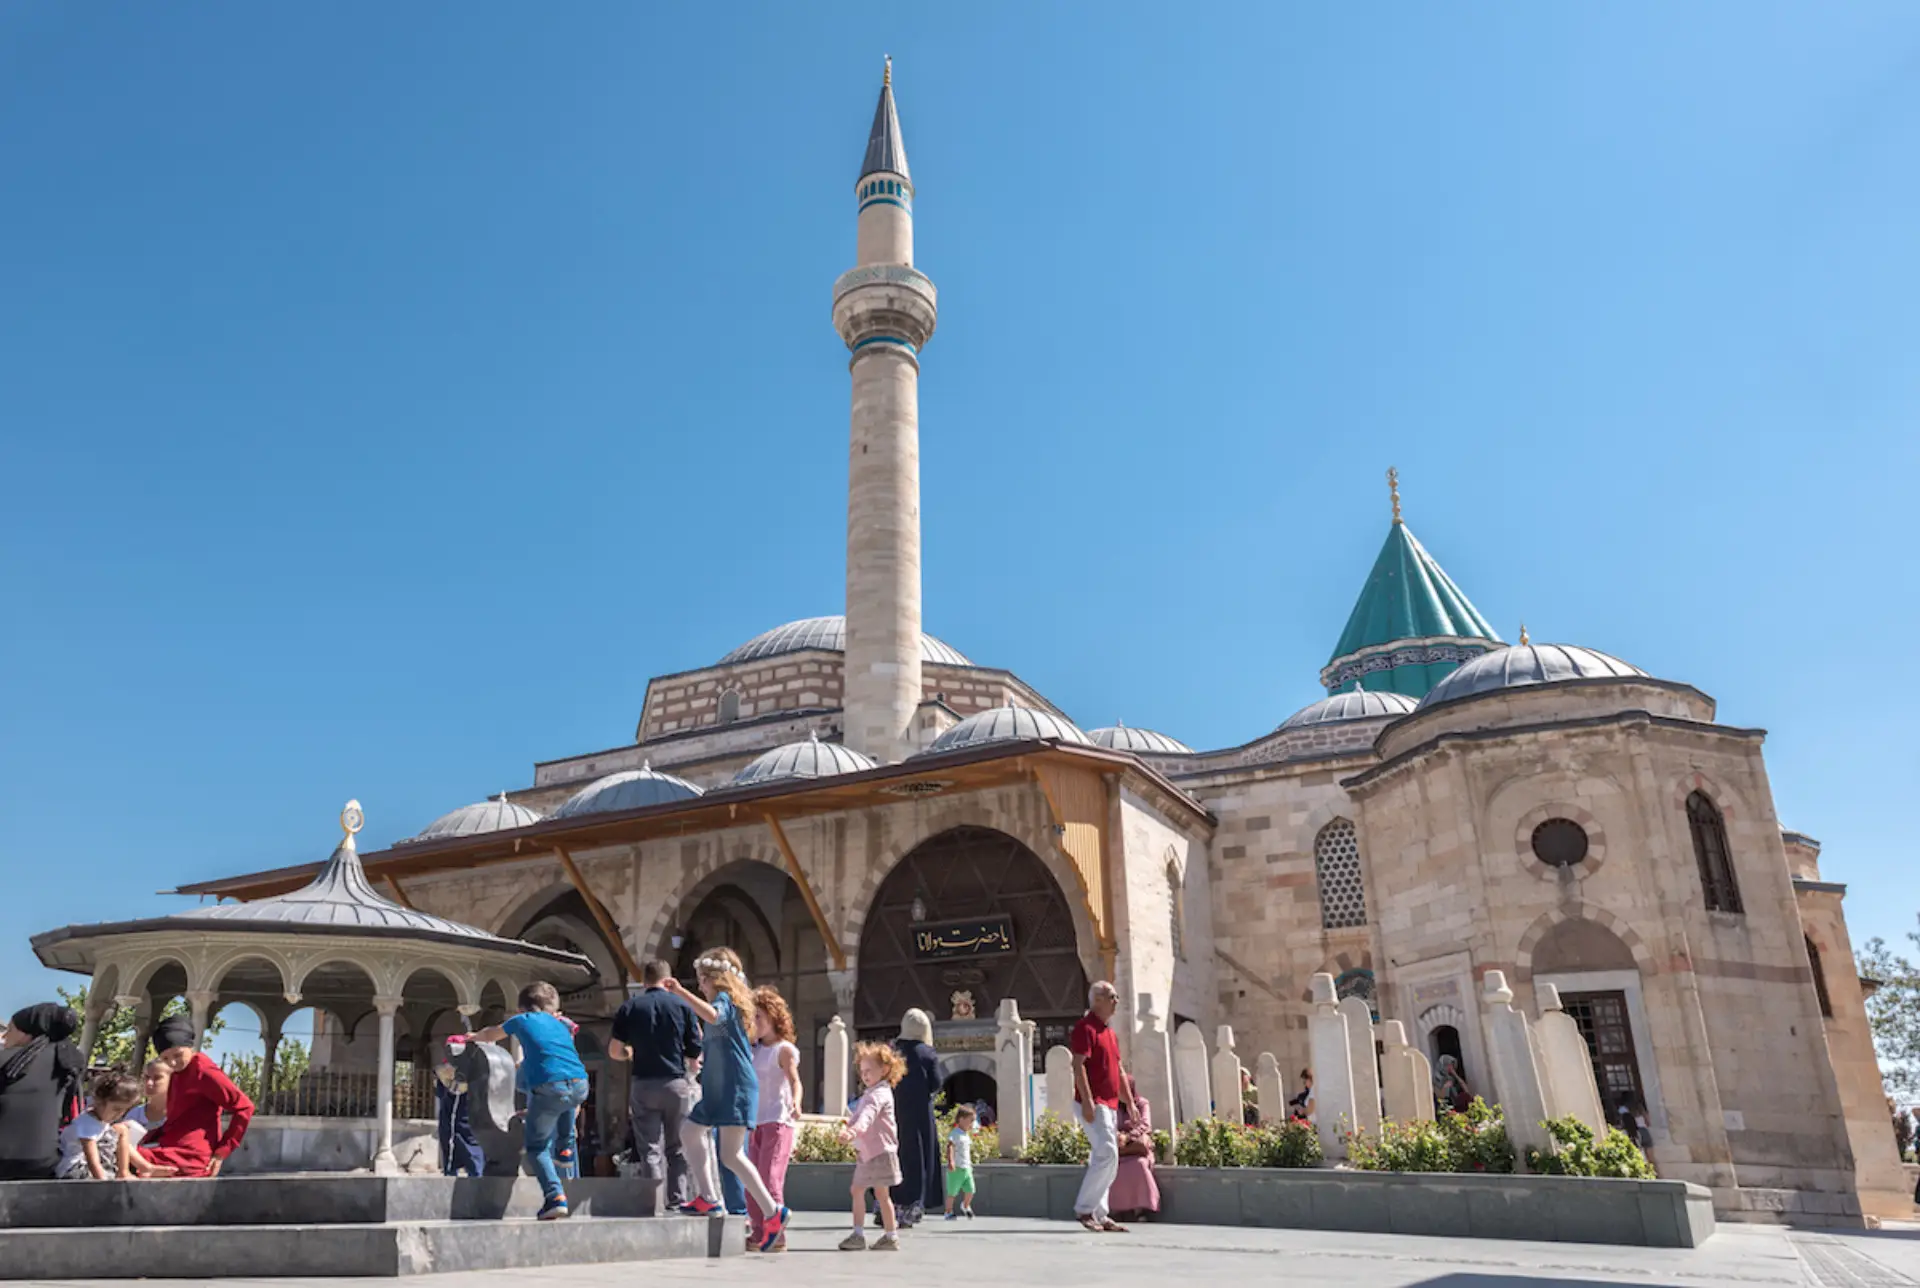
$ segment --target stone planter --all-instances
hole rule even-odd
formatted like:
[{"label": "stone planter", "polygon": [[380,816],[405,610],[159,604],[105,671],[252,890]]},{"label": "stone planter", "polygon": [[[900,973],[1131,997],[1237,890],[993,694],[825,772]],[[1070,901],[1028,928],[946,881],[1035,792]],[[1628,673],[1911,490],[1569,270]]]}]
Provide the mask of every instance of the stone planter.
[{"label": "stone planter", "polygon": [[[1173,1166],[1155,1170],[1163,1201],[1157,1220],[1166,1223],[1522,1239],[1668,1247],[1696,1247],[1714,1232],[1711,1192],[1690,1183],[1519,1175],[1386,1173],[1319,1169],[1199,1169]],[[1069,1220],[1084,1170],[1080,1167],[988,1163],[975,1166],[977,1210],[994,1215]],[[848,1210],[852,1164],[793,1164],[787,1174],[786,1201],[798,1210]]]}]

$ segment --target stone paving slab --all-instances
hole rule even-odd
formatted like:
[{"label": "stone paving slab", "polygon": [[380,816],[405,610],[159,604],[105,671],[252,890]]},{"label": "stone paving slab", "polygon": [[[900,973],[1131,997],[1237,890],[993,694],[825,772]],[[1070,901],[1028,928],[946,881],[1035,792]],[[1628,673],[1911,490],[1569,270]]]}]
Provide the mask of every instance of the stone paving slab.
[{"label": "stone paving slab", "polygon": [[[1037,1286],[1044,1288],[1255,1288],[1268,1283],[1293,1288],[1516,1288],[1539,1283],[1591,1288],[1622,1283],[1654,1288],[1900,1288],[1920,1284],[1920,1228],[1867,1232],[1798,1231],[1776,1226],[1726,1226],[1701,1249],[1664,1249],[1247,1228],[1140,1226],[1129,1236],[1092,1236],[1067,1223],[983,1218],[967,1223],[933,1222],[905,1233],[902,1252],[891,1254],[833,1252],[848,1220],[825,1214],[799,1214],[784,1256],[552,1267],[437,1275],[423,1282],[439,1288],[762,1288],[869,1288],[879,1279],[901,1277],[954,1288]],[[334,1288],[350,1280],[219,1280],[220,1288]]]}]

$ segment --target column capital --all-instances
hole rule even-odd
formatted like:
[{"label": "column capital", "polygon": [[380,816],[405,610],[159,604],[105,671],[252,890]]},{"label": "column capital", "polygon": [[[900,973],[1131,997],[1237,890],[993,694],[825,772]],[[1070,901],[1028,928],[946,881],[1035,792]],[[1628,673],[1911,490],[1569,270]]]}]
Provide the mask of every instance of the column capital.
[{"label": "column capital", "polygon": [[375,1010],[384,1018],[389,1018],[396,1014],[404,1004],[404,998],[395,996],[374,996],[373,1003]]}]

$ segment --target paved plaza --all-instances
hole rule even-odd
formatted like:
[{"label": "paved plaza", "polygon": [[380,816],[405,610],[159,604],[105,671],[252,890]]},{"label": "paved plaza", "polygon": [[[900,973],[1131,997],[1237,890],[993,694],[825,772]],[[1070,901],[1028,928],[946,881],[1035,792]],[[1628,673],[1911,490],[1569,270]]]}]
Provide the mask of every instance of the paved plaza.
[{"label": "paved plaza", "polygon": [[1704,1248],[1690,1251],[1566,1244],[1186,1226],[1141,1226],[1128,1236],[1093,1237],[1066,1223],[984,1218],[958,1226],[937,1222],[907,1233],[902,1251],[894,1255],[841,1253],[834,1250],[847,1222],[821,1213],[796,1214],[791,1251],[782,1256],[466,1273],[405,1280],[274,1279],[217,1281],[230,1288],[334,1288],[346,1282],[414,1283],[426,1288],[668,1288],[680,1285],[765,1285],[783,1288],[868,1285],[897,1277],[928,1286],[1114,1285],[1118,1288],[1228,1288],[1269,1282],[1293,1288],[1499,1288],[1521,1284],[1681,1286],[1746,1285],[1792,1288],[1887,1288],[1920,1284],[1920,1226],[1869,1233],[1794,1231],[1772,1226],[1723,1226]]}]

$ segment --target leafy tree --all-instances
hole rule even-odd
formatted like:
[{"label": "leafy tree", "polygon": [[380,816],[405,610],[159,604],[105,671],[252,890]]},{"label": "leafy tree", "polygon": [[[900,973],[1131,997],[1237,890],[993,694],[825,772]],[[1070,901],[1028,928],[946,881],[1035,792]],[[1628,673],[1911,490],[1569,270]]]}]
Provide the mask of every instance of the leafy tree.
[{"label": "leafy tree", "polygon": [[[90,1059],[93,1064],[135,1071],[148,1057],[147,1052],[135,1053],[133,1047],[136,1018],[133,1007],[116,1004],[102,1020]],[[57,988],[57,992],[63,1002],[81,1014],[85,1013],[89,991],[83,987],[76,989]],[[184,999],[176,997],[167,1002],[156,1020],[190,1014],[190,1008]],[[207,1036],[217,1035],[225,1029],[225,1020],[217,1017],[209,1022]]]},{"label": "leafy tree", "polygon": [[[1857,955],[1857,969],[1862,977],[1880,981],[1880,986],[1865,1001],[1887,1093],[1908,1100],[1920,1094],[1920,971],[1910,959],[1890,949],[1881,938],[1872,938]],[[1909,931],[1907,939],[1920,948],[1920,933]]]},{"label": "leafy tree", "polygon": [[291,1091],[310,1067],[310,1052],[305,1044],[291,1037],[282,1037],[276,1056],[272,1088],[263,1088],[264,1058],[260,1055],[233,1054],[227,1057],[222,1067],[235,1084],[259,1105],[265,1105],[268,1094]]}]

